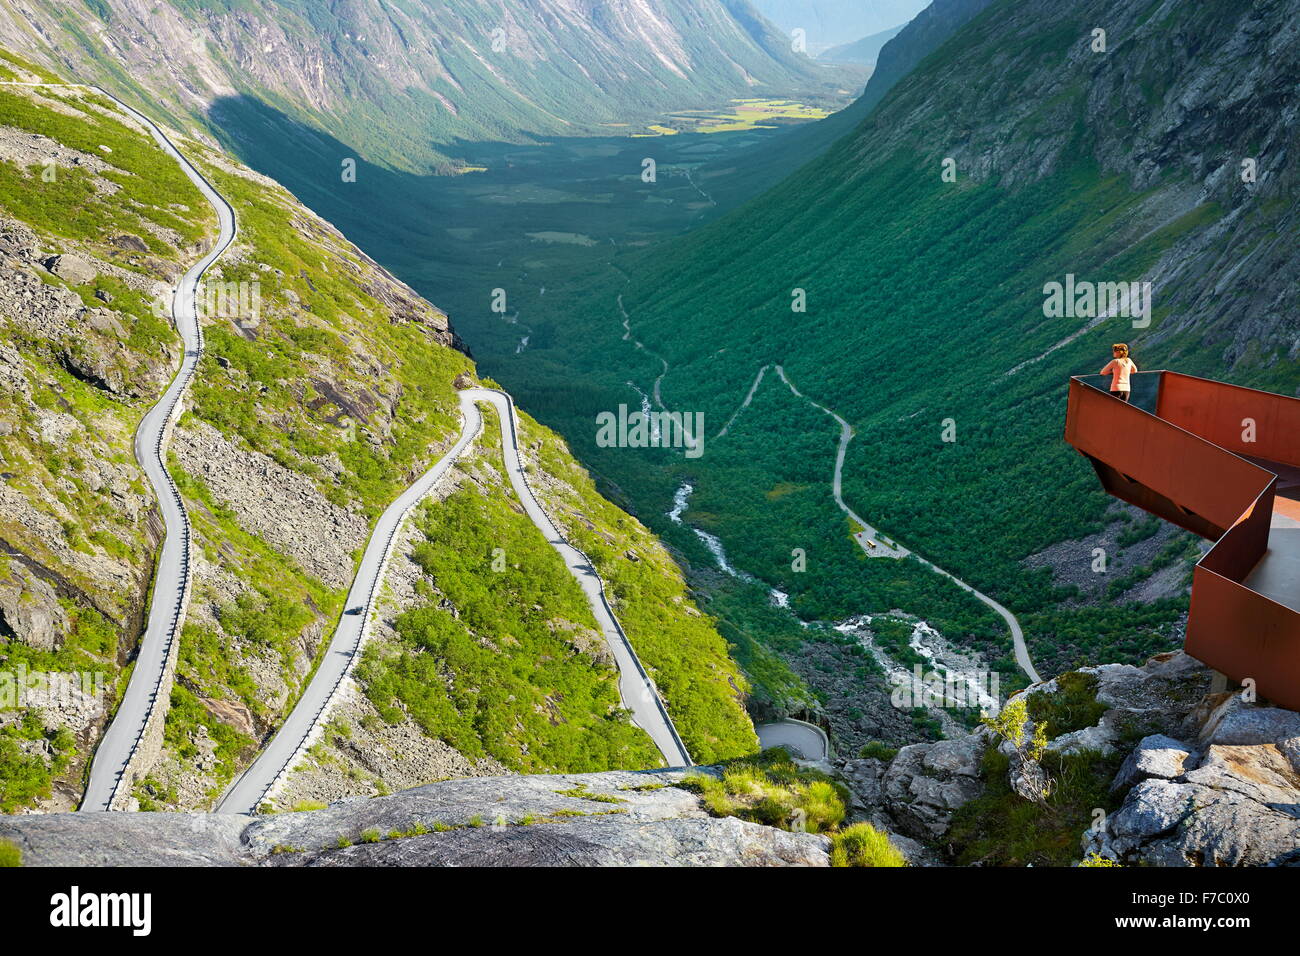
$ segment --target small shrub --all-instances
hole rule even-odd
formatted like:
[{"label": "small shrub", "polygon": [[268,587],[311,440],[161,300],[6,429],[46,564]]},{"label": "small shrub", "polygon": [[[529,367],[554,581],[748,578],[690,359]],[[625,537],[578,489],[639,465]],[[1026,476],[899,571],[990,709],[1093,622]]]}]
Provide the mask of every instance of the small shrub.
[{"label": "small shrub", "polygon": [[1036,723],[1044,727],[1044,732],[1049,740],[1064,734],[1095,726],[1108,708],[1098,700],[1096,695],[1098,683],[1096,676],[1075,671],[1060,675],[1057,679],[1057,690],[1053,693],[1041,691],[1030,694],[1027,703],[1028,716]]},{"label": "small shrub", "polygon": [[705,809],[713,816],[730,816],[787,830],[800,830],[817,833],[831,831],[844,820],[847,812],[847,792],[823,772],[797,767],[787,752],[779,747],[755,757],[736,760],[726,766],[721,779],[701,774],[687,777],[679,786],[700,793]]},{"label": "small shrub", "polygon": [[899,751],[881,741],[873,740],[863,746],[859,752],[859,757],[865,759],[878,759],[887,762],[892,761]]},{"label": "small shrub", "polygon": [[1105,857],[1094,851],[1082,860],[1078,865],[1080,867],[1121,867],[1120,863],[1109,858]]},{"label": "small shrub", "polygon": [[22,854],[20,848],[8,840],[0,839],[0,868],[7,867],[22,867]]}]

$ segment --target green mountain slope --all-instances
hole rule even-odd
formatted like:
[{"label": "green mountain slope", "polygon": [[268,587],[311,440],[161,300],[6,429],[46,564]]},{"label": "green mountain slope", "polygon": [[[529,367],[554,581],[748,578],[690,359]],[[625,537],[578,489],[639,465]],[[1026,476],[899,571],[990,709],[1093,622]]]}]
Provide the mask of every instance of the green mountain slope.
[{"label": "green mountain slope", "polygon": [[[546,296],[545,348],[493,369],[517,394],[584,446],[583,453],[643,515],[662,515],[683,477],[696,488],[686,519],[720,536],[732,563],[789,592],[800,614],[825,618],[901,607],[996,650],[998,623],[921,567],[865,559],[828,494],[838,428],[768,373],[752,404],[721,439],[713,435],[736,409],[762,367],[781,363],[801,392],[845,416],[855,431],[845,465],[844,496],[859,515],[1023,614],[1040,667],[1048,675],[1076,659],[1131,659],[1174,640],[1181,599],[1175,585],[1158,602],[1120,602],[1137,578],[1118,584],[1106,609],[1073,609],[1074,591],[1021,560],[1067,540],[1062,561],[1087,566],[1093,554],[1080,540],[1115,520],[1088,467],[1060,441],[1067,377],[1101,368],[1113,340],[1129,340],[1141,368],[1169,367],[1294,394],[1297,389],[1296,127],[1286,119],[1296,107],[1300,46],[1295,41],[1296,2],[1188,4],[1008,1],[992,4],[899,82],[852,134],[762,198],[681,240],[616,259],[617,268],[578,293]],[[711,442],[701,458],[594,445],[594,415],[633,399],[628,380],[647,393],[656,381],[669,408],[704,412]],[[1090,281],[1152,281],[1155,302],[1149,327],[1116,316],[1096,324],[1045,315],[1044,284],[1071,275]],[[699,563],[710,559],[686,533],[673,539]],[[1090,49],[1095,24],[1107,24],[1106,53]],[[1159,562],[1185,561],[1185,541],[1177,539]],[[807,549],[807,571],[791,568],[794,548]],[[791,311],[795,289],[806,293],[806,312]],[[943,179],[945,158],[955,161],[956,181]],[[1240,176],[1246,158],[1254,159],[1254,182]]]}]

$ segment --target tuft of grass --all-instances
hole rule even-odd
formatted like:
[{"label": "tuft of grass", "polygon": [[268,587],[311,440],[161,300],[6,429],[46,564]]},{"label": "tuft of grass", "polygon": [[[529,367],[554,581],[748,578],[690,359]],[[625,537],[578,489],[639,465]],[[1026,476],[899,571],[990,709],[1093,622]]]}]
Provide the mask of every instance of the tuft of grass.
[{"label": "tuft of grass", "polygon": [[836,867],[903,867],[908,865],[903,855],[889,841],[888,836],[867,823],[858,823],[832,835],[831,866]]},{"label": "tuft of grass", "polygon": [[679,786],[701,794],[705,807],[711,815],[722,817],[730,816],[787,830],[820,833],[833,831],[847,816],[848,790],[822,772],[797,767],[787,751],[776,747],[755,757],[738,759],[725,765],[721,778],[702,774],[687,776]]},{"label": "tuft of grass", "polygon": [[318,810],[326,808],[327,804],[321,801],[305,800],[301,800],[294,804],[291,808],[293,812],[301,812]]},{"label": "tuft of grass", "polygon": [[554,791],[560,795],[596,802],[611,803],[622,803],[626,801],[621,798],[612,795],[589,792],[584,784],[580,784],[567,790]]},{"label": "tuft of grass", "polygon": [[0,839],[0,868],[7,867],[22,867],[22,853],[19,847],[13,843],[4,839]]}]

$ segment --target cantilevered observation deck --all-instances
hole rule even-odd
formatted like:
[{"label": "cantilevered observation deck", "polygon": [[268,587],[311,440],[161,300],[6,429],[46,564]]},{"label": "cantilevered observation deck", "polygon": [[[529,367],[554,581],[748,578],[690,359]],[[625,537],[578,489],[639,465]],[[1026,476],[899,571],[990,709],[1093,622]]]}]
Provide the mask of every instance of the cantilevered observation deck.
[{"label": "cantilevered observation deck", "polygon": [[1282,706],[1300,711],[1300,399],[1166,371],[1134,374],[1131,405],[1109,396],[1107,377],[1081,375],[1070,380],[1065,439],[1090,460],[1107,492],[1215,543],[1195,567],[1185,651],[1236,681],[1253,678],[1259,694]]}]

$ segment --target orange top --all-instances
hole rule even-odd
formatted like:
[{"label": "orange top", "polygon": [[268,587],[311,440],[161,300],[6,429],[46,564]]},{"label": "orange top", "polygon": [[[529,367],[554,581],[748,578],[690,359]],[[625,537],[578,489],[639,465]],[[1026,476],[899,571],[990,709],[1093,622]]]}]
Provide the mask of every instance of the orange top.
[{"label": "orange top", "polygon": [[1130,359],[1126,357],[1111,360],[1098,374],[1112,373],[1111,391],[1130,391],[1130,374],[1137,371],[1136,364]]}]

